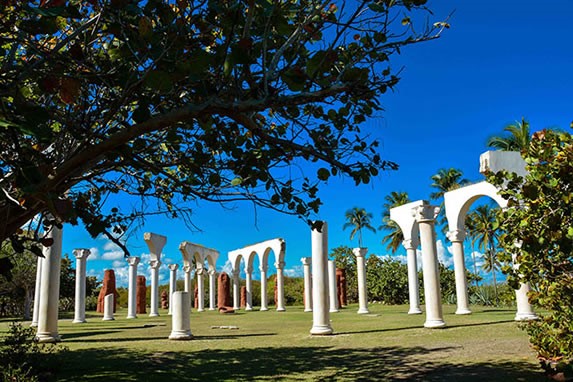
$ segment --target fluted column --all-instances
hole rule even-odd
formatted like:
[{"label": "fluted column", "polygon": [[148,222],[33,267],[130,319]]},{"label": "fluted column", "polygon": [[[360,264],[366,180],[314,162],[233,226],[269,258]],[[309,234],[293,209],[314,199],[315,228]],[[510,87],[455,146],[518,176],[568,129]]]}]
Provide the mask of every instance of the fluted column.
[{"label": "fluted column", "polygon": [[337,292],[336,273],[336,265],[334,260],[328,260],[328,273],[329,295],[329,312],[334,313],[338,312],[338,296]]},{"label": "fluted column", "polygon": [[38,256],[37,260],[37,264],[35,288],[34,300],[33,315],[32,322],[30,326],[33,327],[38,327],[38,316],[40,299],[41,287],[41,280],[43,261],[43,257]]},{"label": "fluted column", "polygon": [[75,306],[73,323],[82,323],[86,322],[85,315],[86,282],[86,262],[88,257],[92,252],[88,249],[74,249],[73,254],[76,259],[76,269],[75,292]]},{"label": "fluted column", "polygon": [[303,265],[304,283],[304,312],[312,312],[312,289],[311,268],[311,257],[305,257],[300,259]]},{"label": "fluted column", "polygon": [[280,262],[274,263],[277,270],[277,296],[276,307],[276,311],[280,312],[284,312],[286,310],[284,304],[284,270],[285,262]]},{"label": "fluted column", "polygon": [[435,221],[435,217],[439,211],[438,207],[428,205],[425,201],[424,206],[420,206],[413,209],[413,215],[418,223],[420,235],[423,260],[423,277],[425,298],[426,314],[426,319],[424,326],[428,328],[436,328],[446,326],[443,318],[438,266],[435,229],[434,225]]},{"label": "fluted column", "polygon": [[41,343],[56,342],[60,340],[58,332],[58,319],[61,263],[62,239],[62,230],[52,225],[51,231],[45,236],[53,239],[53,244],[49,247],[43,247],[44,260],[42,265],[41,284],[41,289],[39,303],[38,323],[36,336],[36,340]]},{"label": "fluted column", "polygon": [[267,311],[268,309],[267,294],[267,265],[265,264],[261,264],[260,268],[261,278],[260,282],[261,286],[261,306],[260,311]]},{"label": "fluted column", "polygon": [[330,324],[330,315],[328,307],[328,282],[327,271],[328,249],[328,244],[327,223],[323,222],[321,233],[316,229],[312,229],[311,233],[312,253],[312,277],[313,307],[313,325],[310,331],[311,335],[329,335],[334,332]]},{"label": "fluted column", "polygon": [[205,309],[204,308],[204,295],[205,293],[204,288],[205,290],[204,283],[204,268],[199,268],[196,273],[197,277],[197,287],[198,291],[197,298],[197,311],[202,313]]},{"label": "fluted column", "polygon": [[252,274],[253,268],[251,267],[247,267],[245,268],[246,280],[246,305],[245,310],[247,311],[251,311],[252,309]]},{"label": "fluted column", "polygon": [[407,314],[421,314],[419,294],[419,288],[417,264],[417,256],[416,252],[418,245],[418,239],[404,240],[402,243],[407,252],[408,281],[409,291],[409,298],[410,308]]},{"label": "fluted column", "polygon": [[128,312],[126,318],[131,319],[137,318],[136,311],[137,313],[137,268],[140,261],[140,257],[131,256],[126,259],[129,265],[128,274]]},{"label": "fluted column", "polygon": [[237,268],[237,270],[233,270],[232,274],[233,288],[233,309],[235,310],[239,310],[240,308],[240,272]]},{"label": "fluted column", "polygon": [[176,290],[177,272],[179,265],[177,264],[169,264],[168,267],[170,271],[169,295],[169,301],[168,314],[172,316],[173,294]]},{"label": "fluted column", "polygon": [[366,276],[365,257],[367,253],[367,248],[354,248],[353,252],[356,257],[357,263],[356,262],[357,270],[358,291],[359,297],[359,308],[357,312],[359,314],[366,314],[370,313],[368,309],[368,299],[366,281]]},{"label": "fluted column", "polygon": [[464,230],[456,230],[447,232],[447,237],[452,243],[455,276],[457,309],[455,313],[460,315],[471,314],[471,310],[469,308],[469,301],[467,283],[464,251],[463,244],[466,234]]},{"label": "fluted column", "polygon": [[158,310],[159,306],[159,268],[161,264],[161,254],[167,240],[165,236],[149,232],[144,234],[144,239],[149,249],[150,253],[151,279],[151,290],[150,317],[154,317],[159,316]]},{"label": "fluted column", "polygon": [[216,297],[215,299],[216,293],[216,272],[213,268],[208,271],[209,277],[209,310],[215,310],[216,308]]}]

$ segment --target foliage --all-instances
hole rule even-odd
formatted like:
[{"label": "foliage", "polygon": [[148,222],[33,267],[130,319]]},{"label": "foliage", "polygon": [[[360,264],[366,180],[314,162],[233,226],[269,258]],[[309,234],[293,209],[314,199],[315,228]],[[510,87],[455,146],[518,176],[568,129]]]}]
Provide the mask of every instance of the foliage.
[{"label": "foliage", "polygon": [[60,279],[60,298],[64,298],[66,297],[71,298],[75,298],[75,269],[70,258],[68,254],[64,254],[61,260]]},{"label": "foliage", "polygon": [[351,209],[346,211],[345,214],[346,223],[343,225],[343,229],[352,228],[350,235],[350,240],[354,240],[353,239],[358,232],[358,245],[361,249],[363,247],[362,238],[362,229],[367,229],[373,232],[376,232],[376,229],[372,226],[371,221],[373,217],[372,213],[368,213],[364,208],[355,207]]},{"label": "foliage", "polygon": [[[317,190],[332,176],[343,175],[361,184],[397,164],[383,160],[377,151],[378,142],[360,129],[365,120],[382,111],[381,96],[398,83],[398,70],[391,67],[390,58],[407,46],[437,38],[448,23],[427,20],[432,15],[421,0],[327,2],[312,0],[299,1],[89,0],[32,0],[0,2],[0,69],[0,153],[0,214],[2,218],[0,240],[18,237],[20,227],[42,211],[55,216],[44,221],[49,226],[82,222],[93,237],[103,234],[129,253],[120,236],[147,213],[161,213],[190,222],[190,202],[204,200],[224,203],[243,200],[299,216],[312,225],[310,217],[322,204]],[[123,209],[133,204],[105,205],[111,194],[124,194],[141,203],[132,210]]]},{"label": "foliage", "polygon": [[29,251],[25,251],[21,256],[14,256],[14,251],[10,242],[6,241],[2,244],[1,255],[11,259],[13,266],[9,276],[0,274],[0,316],[4,316],[15,317],[20,316],[27,320],[31,319],[31,313],[34,295],[36,276],[37,256]]},{"label": "foliage", "polygon": [[529,282],[533,289],[529,295],[530,301],[545,312],[541,320],[529,323],[526,327],[531,342],[540,357],[553,360],[560,360],[566,364],[573,365],[573,190],[573,138],[569,133],[544,130],[534,134],[528,150],[523,153],[528,173],[524,178],[504,171],[488,175],[488,181],[502,188],[501,194],[508,202],[508,208],[499,213],[500,228],[505,232],[500,236],[499,243],[505,251],[501,260],[509,263],[512,259],[510,254],[514,254],[517,268],[507,265],[502,268],[509,275],[508,280],[515,289],[519,282]]},{"label": "foliage", "polygon": [[347,293],[347,298],[349,303],[353,303],[358,301],[358,290],[357,277],[356,258],[351,248],[346,246],[339,246],[331,250],[330,258],[334,260],[337,268],[346,269]]},{"label": "foliage", "polygon": [[521,122],[517,121],[513,124],[508,125],[503,129],[507,134],[504,136],[493,136],[488,139],[487,146],[504,151],[512,151],[525,152],[529,147],[531,136],[529,122],[522,118]]},{"label": "foliage", "polygon": [[385,304],[405,304],[408,300],[409,296],[408,287],[408,282],[407,265],[395,259],[389,258],[381,258],[375,255],[371,255],[367,260],[366,269],[368,296],[370,301],[380,301]]},{"label": "foliage", "polygon": [[487,284],[476,286],[470,286],[468,289],[470,304],[474,305],[478,305],[502,307],[515,307],[515,290],[505,282],[497,284],[497,287]]},{"label": "foliage", "polygon": [[382,243],[387,245],[385,250],[395,253],[401,244],[404,238],[400,228],[397,223],[390,219],[390,209],[410,202],[407,192],[398,192],[392,191],[391,193],[385,196],[385,201],[383,205],[382,216],[382,225],[377,229],[381,230],[390,231],[382,239]]}]

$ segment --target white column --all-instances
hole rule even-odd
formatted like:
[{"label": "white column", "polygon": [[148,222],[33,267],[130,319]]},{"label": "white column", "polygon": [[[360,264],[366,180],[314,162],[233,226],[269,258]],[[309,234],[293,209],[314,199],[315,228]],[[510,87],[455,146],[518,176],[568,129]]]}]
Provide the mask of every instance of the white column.
[{"label": "white column", "polygon": [[104,315],[102,319],[103,321],[107,321],[114,320],[114,296],[113,294],[109,294],[104,297]]},{"label": "white column", "polygon": [[169,339],[174,340],[188,340],[193,338],[190,328],[190,309],[191,311],[189,293],[179,291],[173,293],[172,298],[173,303],[172,316],[172,330],[169,336]]},{"label": "white column", "polygon": [[412,212],[419,225],[422,253],[423,273],[426,313],[426,320],[423,327],[432,328],[436,328],[445,326],[442,313],[442,308],[437,255],[435,227],[434,228],[435,217],[439,211],[438,207],[425,204],[423,206],[415,207]]},{"label": "white column", "polygon": [[33,317],[32,322],[30,326],[33,327],[38,327],[38,315],[40,299],[41,287],[41,280],[43,261],[43,257],[38,256],[37,261],[37,267],[35,287],[34,303],[33,312]]},{"label": "white column", "polygon": [[172,316],[172,296],[175,291],[176,291],[177,271],[180,265],[176,264],[169,264],[168,267],[170,271],[169,295],[169,307],[168,314]]},{"label": "white column", "polygon": [[357,312],[359,314],[366,314],[370,313],[368,309],[368,299],[366,282],[366,278],[365,257],[367,253],[368,248],[354,248],[353,252],[356,257],[357,261],[356,265],[357,267],[358,294],[359,296],[359,308]]},{"label": "white column", "polygon": [[159,268],[162,263],[158,260],[150,260],[151,274],[151,290],[150,312],[149,317],[155,317],[159,316],[158,310],[159,306],[159,284],[158,286],[159,280]]},{"label": "white column", "polygon": [[418,246],[418,239],[404,240],[402,243],[407,252],[408,281],[409,289],[409,298],[410,308],[407,314],[421,314],[419,294],[419,288],[417,264],[417,255],[416,250]]},{"label": "white column", "polygon": [[183,266],[184,274],[184,291],[187,292],[187,296],[189,299],[189,307],[191,307],[191,297],[192,293],[191,290],[191,266],[189,265],[185,265]]},{"label": "white column", "polygon": [[261,286],[261,306],[260,311],[266,311],[268,310],[267,301],[267,265],[265,264],[261,264],[260,268],[261,278],[260,282]]},{"label": "white column", "polygon": [[140,261],[140,257],[131,256],[126,259],[129,265],[128,276],[128,312],[126,318],[131,319],[137,318],[136,312],[137,310],[137,267]]},{"label": "white column", "polygon": [[280,262],[274,263],[277,270],[276,281],[277,279],[277,296],[276,307],[276,311],[280,312],[284,312],[286,310],[284,304],[284,270],[285,262]]},{"label": "white column", "polygon": [[245,268],[246,278],[246,305],[245,310],[247,311],[251,311],[252,309],[252,274],[253,268],[251,267],[247,267]]},{"label": "white column", "polygon": [[197,311],[202,313],[205,309],[204,308],[204,293],[205,295],[204,286],[204,268],[200,268],[196,270],[197,282],[197,287],[198,291],[197,300]]},{"label": "white column", "polygon": [[233,270],[232,274],[233,292],[233,309],[235,310],[239,310],[240,308],[240,274],[238,268],[237,270]]},{"label": "white column", "polygon": [[86,283],[86,262],[88,257],[92,252],[88,249],[74,249],[73,254],[76,259],[76,269],[75,292],[75,307],[73,323],[86,323],[85,314]]},{"label": "white column", "polygon": [[456,230],[447,232],[447,237],[452,243],[455,276],[457,309],[455,313],[461,315],[471,314],[471,310],[469,308],[469,301],[466,274],[465,260],[463,244],[466,234],[464,230]]},{"label": "white column", "polygon": [[305,257],[300,259],[303,264],[304,284],[304,308],[305,306],[304,312],[312,312],[312,289],[311,268],[310,270],[311,264],[311,257]]},{"label": "white column", "polygon": [[41,289],[39,303],[38,323],[36,336],[36,340],[41,343],[56,342],[60,340],[58,332],[58,321],[59,299],[62,238],[62,230],[52,225],[51,231],[46,236],[53,239],[53,244],[49,247],[43,247],[44,258],[42,267],[41,282],[40,281]]},{"label": "white column", "polygon": [[[534,311],[530,303],[527,295],[530,289],[529,284],[525,283],[520,283],[520,288],[515,291],[516,295],[516,299],[517,311],[515,317],[515,321],[534,320],[538,319],[538,317]],[[516,261],[516,254],[512,255],[513,261],[513,265],[514,269],[518,269],[519,265]],[[519,242],[515,244],[519,249],[523,243]]]},{"label": "white column", "polygon": [[216,308],[216,272],[213,268],[208,271],[209,277],[209,310],[215,310]]},{"label": "white column", "polygon": [[327,223],[323,222],[321,232],[315,229],[311,230],[312,254],[312,268],[313,316],[313,325],[309,334],[318,335],[329,335],[333,333],[333,329],[330,325],[330,315],[328,307],[328,284],[327,271],[328,249],[328,244]]},{"label": "white column", "polygon": [[329,294],[329,312],[334,313],[338,312],[338,297],[337,293],[336,274],[336,265],[334,260],[328,260],[328,272]]}]

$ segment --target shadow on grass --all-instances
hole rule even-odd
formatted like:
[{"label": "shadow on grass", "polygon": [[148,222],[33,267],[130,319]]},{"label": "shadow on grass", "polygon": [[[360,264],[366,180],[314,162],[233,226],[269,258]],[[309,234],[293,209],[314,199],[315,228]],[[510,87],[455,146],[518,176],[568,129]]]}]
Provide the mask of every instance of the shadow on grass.
[{"label": "shadow on grass", "polygon": [[366,348],[292,347],[285,346],[280,348],[205,350],[190,352],[176,352],[144,353],[133,350],[120,350],[113,348],[78,350],[65,354],[66,369],[61,371],[57,377],[58,381],[76,381],[80,379],[87,381],[134,381],[213,381],[291,380],[336,381],[341,380],[364,381],[394,380],[451,381],[543,381],[544,377],[525,362],[476,363],[463,365],[438,357],[434,362],[433,352],[452,352],[451,359],[455,359],[455,348],[430,349],[419,347],[384,347]]}]

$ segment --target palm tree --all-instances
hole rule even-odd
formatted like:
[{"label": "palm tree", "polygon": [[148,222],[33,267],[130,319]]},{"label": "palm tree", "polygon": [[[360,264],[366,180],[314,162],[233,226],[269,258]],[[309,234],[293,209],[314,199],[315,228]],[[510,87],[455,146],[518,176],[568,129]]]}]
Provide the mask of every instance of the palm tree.
[{"label": "palm tree", "polygon": [[[476,221],[477,217],[475,212],[471,212],[466,216],[465,223],[466,234],[470,241],[474,272],[475,275],[479,276],[477,267],[477,263],[475,253],[475,246],[477,239],[476,225]],[[476,287],[479,286],[479,278],[475,278]]]},{"label": "palm tree", "polygon": [[390,209],[411,202],[407,192],[396,192],[392,191],[391,193],[385,196],[385,203],[383,204],[382,217],[382,225],[377,229],[389,231],[389,233],[382,238],[382,243],[387,245],[385,249],[394,253],[398,249],[404,238],[401,230],[397,223],[390,219]]},{"label": "palm tree", "polygon": [[[445,193],[461,187],[470,182],[464,178],[461,170],[453,168],[447,169],[443,168],[438,170],[438,171],[435,175],[431,176],[432,183],[431,186],[437,190],[430,194],[430,198],[434,200],[442,199]],[[444,209],[443,199],[440,205],[440,211],[437,218],[437,222],[441,226],[444,233],[447,229],[447,224]]]},{"label": "palm tree", "polygon": [[364,208],[355,207],[351,209],[346,211],[345,216],[347,222],[343,225],[343,229],[351,227],[353,228],[350,234],[350,240],[353,240],[354,236],[358,233],[358,237],[359,247],[362,247],[362,229],[367,229],[376,232],[376,229],[371,225],[371,221],[373,217],[372,213],[368,213]]},{"label": "palm tree", "polygon": [[487,146],[504,151],[517,151],[522,152],[527,151],[531,140],[530,124],[522,117],[521,122],[517,121],[513,124],[506,126],[503,130],[510,134],[505,136],[491,136],[487,142]]}]

